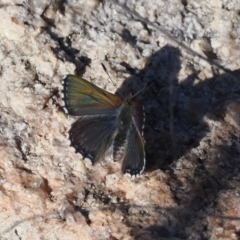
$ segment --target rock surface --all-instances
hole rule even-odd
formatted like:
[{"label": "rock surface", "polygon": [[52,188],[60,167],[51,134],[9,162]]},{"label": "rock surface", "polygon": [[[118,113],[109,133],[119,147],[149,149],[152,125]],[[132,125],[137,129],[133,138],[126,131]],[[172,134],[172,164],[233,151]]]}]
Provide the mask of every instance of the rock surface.
[{"label": "rock surface", "polygon": [[[199,2],[189,0],[153,1],[99,1],[95,0],[81,1],[42,1],[1,0],[0,38],[1,80],[0,96],[0,239],[57,239],[61,240],[90,239],[122,239],[126,240],[149,239],[239,239],[240,233],[240,97],[240,40],[240,4],[239,0],[203,0]],[[92,165],[85,161],[68,146],[67,130],[77,118],[65,115],[61,107],[61,80],[65,74],[76,74],[113,93],[118,89],[124,94],[136,92],[148,83],[153,83],[137,97],[143,102],[146,113],[145,135],[147,163],[146,171],[138,178],[133,179],[121,174],[121,164],[106,160]],[[105,64],[112,78],[112,83],[102,68],[101,63]]]}]

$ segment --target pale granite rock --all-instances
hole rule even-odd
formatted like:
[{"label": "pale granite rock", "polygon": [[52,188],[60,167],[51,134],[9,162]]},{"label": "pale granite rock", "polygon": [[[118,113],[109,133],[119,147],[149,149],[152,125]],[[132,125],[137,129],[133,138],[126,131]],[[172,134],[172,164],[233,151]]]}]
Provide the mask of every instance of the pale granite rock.
[{"label": "pale granite rock", "polygon": [[[240,160],[239,103],[240,91],[239,70],[240,66],[239,15],[240,6],[238,0],[166,1],[107,1],[59,1],[19,1],[2,0],[0,11],[0,58],[1,62],[0,91],[0,238],[12,240],[27,239],[57,239],[61,240],[94,239],[122,239],[126,240],[147,239],[239,239],[240,227],[240,204],[239,200]],[[146,171],[136,179],[121,174],[121,162],[114,162],[109,158],[92,165],[69,147],[67,132],[77,117],[68,116],[61,110],[61,81],[65,74],[78,74],[102,88],[114,93],[119,87],[122,94],[136,92],[148,83],[153,83],[137,97],[143,103],[146,113],[145,135],[147,163]],[[232,76],[213,64],[219,64],[231,71]],[[111,82],[100,64],[105,64],[111,77]],[[190,53],[182,43],[195,52]],[[165,32],[172,34],[170,39]],[[207,62],[200,57],[208,58]]]}]

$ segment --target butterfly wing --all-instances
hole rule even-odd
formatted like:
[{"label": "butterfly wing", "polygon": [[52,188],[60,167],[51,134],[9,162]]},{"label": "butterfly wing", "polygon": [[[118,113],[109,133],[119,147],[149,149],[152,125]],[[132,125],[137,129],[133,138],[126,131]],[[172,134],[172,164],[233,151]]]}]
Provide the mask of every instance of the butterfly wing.
[{"label": "butterfly wing", "polygon": [[145,156],[144,145],[144,141],[139,130],[134,122],[132,122],[132,124],[128,133],[127,137],[126,150],[122,165],[122,172],[124,173],[128,173],[131,175],[136,175],[140,174],[144,171],[145,165]]},{"label": "butterfly wing", "polygon": [[81,116],[86,115],[109,114],[115,113],[117,107],[118,107],[122,104],[122,100],[117,96],[104,90],[85,80],[84,79],[74,75],[67,75],[63,80],[63,100],[65,104],[64,108],[67,113],[71,115]]},{"label": "butterfly wing", "polygon": [[92,117],[87,117],[78,119],[72,126],[69,132],[69,138],[71,142],[71,146],[73,146],[77,152],[81,153],[83,157],[89,158],[93,163],[99,159],[103,157],[104,154],[111,144],[117,130],[118,124],[115,116],[111,116],[103,115],[104,116]]}]

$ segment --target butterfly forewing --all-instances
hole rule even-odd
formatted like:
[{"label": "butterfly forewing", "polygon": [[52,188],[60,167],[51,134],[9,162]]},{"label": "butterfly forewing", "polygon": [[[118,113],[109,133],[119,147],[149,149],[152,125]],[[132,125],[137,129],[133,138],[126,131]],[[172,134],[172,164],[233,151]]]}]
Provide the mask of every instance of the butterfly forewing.
[{"label": "butterfly forewing", "polygon": [[107,114],[115,113],[117,107],[121,106],[122,101],[119,97],[102,89],[87,81],[82,78],[78,77],[74,75],[67,75],[63,80],[63,100],[65,104],[65,108],[68,113],[72,115],[82,116],[83,115]]}]

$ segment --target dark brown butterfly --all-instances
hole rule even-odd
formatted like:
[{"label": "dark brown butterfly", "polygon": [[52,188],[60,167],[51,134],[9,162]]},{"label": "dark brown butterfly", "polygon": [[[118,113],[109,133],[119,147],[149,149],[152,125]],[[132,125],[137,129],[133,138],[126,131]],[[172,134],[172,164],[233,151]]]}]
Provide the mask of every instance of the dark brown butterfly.
[{"label": "dark brown butterfly", "polygon": [[122,160],[122,172],[132,175],[137,175],[143,173],[145,166],[145,157],[143,133],[144,115],[143,108],[140,103],[132,101],[132,97],[121,100],[118,96],[108,92],[77,76],[71,75],[67,75],[63,81],[63,92],[64,109],[66,113],[76,116],[82,116],[71,127],[69,134],[69,138],[72,146],[75,148],[76,152],[81,153],[84,158],[89,158],[93,163],[102,158],[109,147],[113,144],[113,157],[114,161],[118,161]]}]

